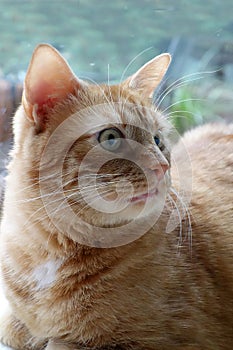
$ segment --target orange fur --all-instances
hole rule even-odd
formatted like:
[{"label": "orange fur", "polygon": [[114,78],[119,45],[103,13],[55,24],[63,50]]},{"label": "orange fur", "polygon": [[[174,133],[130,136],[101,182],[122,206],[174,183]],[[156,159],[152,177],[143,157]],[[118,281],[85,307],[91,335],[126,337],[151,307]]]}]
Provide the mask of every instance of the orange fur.
[{"label": "orange fur", "polygon": [[[179,226],[166,234],[167,223],[173,207],[168,200],[175,202],[179,210],[179,200],[168,190],[168,196],[162,213],[152,227],[148,227],[143,235],[122,245],[116,243],[119,236],[111,238],[111,230],[118,227],[119,233],[132,220],[136,220],[137,226],[127,232],[130,237],[147,226],[151,217],[156,216],[158,197],[154,197],[145,215],[141,217],[142,203],[137,201],[118,213],[99,212],[82,200],[76,182],[80,164],[91,151],[95,151],[92,162],[87,163],[86,172],[101,156],[103,151],[94,148],[98,143],[92,128],[98,126],[98,119],[109,126],[118,125],[128,138],[136,141],[140,146],[132,156],[140,166],[123,157],[111,159],[99,169],[99,176],[109,176],[108,181],[99,179],[109,192],[100,192],[103,198],[117,195],[115,186],[123,177],[132,183],[136,194],[142,194],[148,187],[144,172],[154,186],[161,164],[165,167],[170,163],[168,133],[165,120],[140,91],[153,67],[142,69],[130,79],[117,86],[89,85],[76,79],[60,94],[56,87],[59,71],[53,70],[55,105],[50,106],[44,98],[41,108],[34,108],[42,99],[30,101],[31,73],[36,63],[32,61],[26,80],[24,98],[28,99],[19,109],[14,118],[15,143],[9,170],[1,231],[1,266],[3,287],[10,306],[0,318],[0,340],[18,350],[65,349],[132,349],[136,350],[173,349],[232,349],[233,307],[232,297],[233,287],[232,218],[233,126],[204,126],[187,134],[173,150],[171,174],[173,185],[178,191],[182,185],[187,192],[186,183],[182,184],[177,170],[181,169],[184,177],[189,177],[187,156],[183,153],[184,145],[189,154],[193,172],[192,185],[192,199]],[[61,199],[53,196],[52,189],[60,174],[52,164],[62,157],[55,140],[47,156],[52,161],[42,166],[42,176],[45,168],[47,178],[40,177],[41,160],[48,141],[60,126],[70,118],[75,112],[78,118],[70,129],[66,129],[59,140],[61,145],[77,125],[77,133],[83,124],[88,132],[76,140],[68,149],[62,161],[63,190],[75,214],[93,228],[93,232],[84,226],[86,237],[80,237],[83,226],[77,226],[67,215]],[[39,50],[44,50],[63,66],[69,77],[71,72],[55,50],[43,45]],[[166,149],[160,150],[154,143],[153,137],[159,129]],[[109,246],[103,249],[101,238],[98,234],[99,227],[104,227]],[[164,181],[156,182],[159,192],[163,191],[165,184],[169,187],[169,175],[167,171]],[[124,197],[129,185],[121,182],[117,194]],[[189,240],[188,212],[191,212],[192,246]],[[44,201],[47,197],[56,201],[49,215],[47,211],[52,200]],[[165,72],[169,60],[165,55],[167,63],[163,62],[160,80]],[[152,85],[146,89],[148,98],[151,93]]]}]

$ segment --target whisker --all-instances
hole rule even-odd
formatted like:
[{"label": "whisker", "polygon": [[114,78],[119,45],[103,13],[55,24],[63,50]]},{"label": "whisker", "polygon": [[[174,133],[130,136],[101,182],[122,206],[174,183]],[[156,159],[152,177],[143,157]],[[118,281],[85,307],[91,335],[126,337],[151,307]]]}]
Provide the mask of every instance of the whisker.
[{"label": "whisker", "polygon": [[[117,184],[118,180],[110,181],[99,183],[95,182],[95,183],[96,184],[79,187],[81,186],[76,186],[71,189],[66,189],[64,188],[73,182],[75,182],[75,178],[73,178],[60,186],[52,192],[45,194],[41,194],[38,196],[31,198],[27,198],[15,201],[13,202],[16,203],[26,203],[31,202],[42,199],[42,200],[60,193],[61,194],[65,192],[69,192],[80,191],[80,190],[85,191],[89,190],[90,191],[94,189],[98,190],[98,188],[107,187],[105,186]],[[111,177],[117,175],[115,174],[104,174],[100,176],[96,175],[91,176],[82,176],[82,178],[89,179],[87,178],[93,179],[97,179],[95,180]],[[51,174],[53,175],[46,177],[45,181],[46,180],[55,176],[55,174]],[[24,190],[29,188],[32,186],[29,186],[23,189]],[[22,189],[21,190],[16,193],[21,193]]]},{"label": "whisker", "polygon": [[[58,214],[58,213],[66,208],[67,208],[67,201],[71,199],[74,194],[71,194],[63,200],[54,210],[49,212],[50,216],[50,217]],[[99,196],[93,195],[91,198],[89,195],[88,199],[88,203],[81,208],[76,214],[75,212],[76,217],[78,215],[86,208],[96,201],[100,199]],[[76,199],[74,202],[75,203],[68,203],[68,206],[71,207],[78,204],[79,203]],[[106,190],[108,191],[102,191],[101,195],[105,195],[110,193],[113,191],[109,190]]]},{"label": "whisker", "polygon": [[163,92],[159,95],[158,96],[155,100],[155,104],[161,104],[161,103],[169,93],[192,82],[204,78],[202,77],[203,76],[191,79],[180,78],[171,83]]},{"label": "whisker", "polygon": [[[96,196],[92,198],[88,198],[88,203],[77,212],[76,215],[78,215],[85,209],[97,200],[99,200],[99,196]],[[112,193],[112,191],[110,190],[106,191],[105,191],[100,194],[103,195],[104,195]],[[77,203],[73,203],[74,206]],[[91,199],[91,203],[90,201]]]},{"label": "whisker", "polygon": [[143,50],[132,59],[131,60],[127,65],[125,69],[124,69],[120,79],[120,83],[122,83],[123,79],[125,79],[125,75],[132,64],[141,56],[145,53],[151,50],[152,48],[153,50],[153,47],[149,47]]},{"label": "whisker", "polygon": [[78,191],[82,191],[83,192],[84,190],[86,194],[87,190],[89,190],[89,192],[95,190],[95,189],[98,190],[102,188],[106,187],[110,185],[114,185],[118,182],[114,181],[110,181],[112,182],[108,181],[110,182],[105,183],[90,185],[80,187],[80,186],[73,187],[72,189],[64,189],[64,191],[65,193],[70,192]]},{"label": "whisker", "polygon": [[[186,116],[184,116],[187,114],[194,116],[196,115],[195,112],[190,111],[186,111],[185,109],[185,111],[181,110],[176,110],[168,113],[166,113],[166,117],[168,118],[172,116],[173,115],[175,115],[177,119],[178,118],[184,118],[185,120]],[[180,113],[186,114],[185,115],[180,115]]]},{"label": "whisker", "polygon": [[159,96],[159,97],[155,103],[155,104],[157,107],[156,111],[157,110],[159,110],[159,109],[162,104],[162,103],[164,100],[170,93],[175,91],[187,85],[192,82],[193,84],[193,82],[204,78],[202,77],[197,78],[188,80],[187,80],[178,84],[174,85],[171,89],[166,92],[166,94],[161,94],[164,96],[160,99],[161,96]]},{"label": "whisker", "polygon": [[189,243],[189,245],[192,251],[192,230],[191,217],[188,208],[186,204],[183,200],[182,198],[177,192],[174,188],[170,187],[170,191],[174,194],[181,204],[184,211],[183,215],[181,216],[184,217],[185,215],[185,218],[188,222],[188,227],[187,236]]},{"label": "whisker", "polygon": [[[28,229],[29,228],[28,224],[32,219],[34,217],[41,211],[45,210],[44,216],[40,216],[40,218],[31,222],[33,226],[36,222],[40,222],[48,217],[47,210],[48,207],[55,204],[58,204],[55,209],[55,212],[53,211],[49,211],[50,215],[51,215],[57,212],[56,211],[63,209],[67,207],[67,201],[76,195],[75,204],[77,204],[81,201],[77,199],[77,193],[74,188],[74,190],[69,191],[72,192],[67,195],[62,191],[61,192],[57,191],[57,190],[44,196],[34,198],[33,200],[41,199],[43,201],[44,198],[51,197],[55,197],[59,196],[59,198],[55,198],[55,199],[46,203],[43,202],[43,205],[39,208],[33,213],[32,214],[25,223],[24,227]],[[85,194],[89,195],[87,200],[92,200],[92,197],[90,196],[93,192],[93,188],[87,189],[89,188],[85,189]],[[106,190],[108,191],[103,191],[103,189],[100,193],[99,192],[97,197],[96,197],[96,193],[92,195],[97,198],[99,198],[98,196],[101,195],[109,193],[113,190]],[[101,186],[99,189],[101,189],[107,186],[107,183],[106,186]],[[61,193],[65,197],[60,197]],[[82,201],[83,199],[83,195],[81,199]],[[61,202],[60,204],[58,203]],[[65,204],[64,206],[62,205]],[[98,186],[97,189],[98,190]]]},{"label": "whisker", "polygon": [[[85,79],[86,79],[99,88],[103,94],[106,99],[106,100],[112,107],[114,110],[114,102],[108,98],[102,86],[100,86],[102,85],[98,83],[92,79],[88,77],[87,78],[83,77]],[[91,109],[95,115],[97,115],[93,109]],[[92,106],[88,107],[91,108],[91,107]]]},{"label": "whisker", "polygon": [[190,82],[204,78],[203,76],[195,78],[196,79],[186,79],[188,78],[197,76],[202,75],[213,74],[217,72],[219,70],[214,70],[212,71],[206,71],[190,73],[181,77],[177,79],[168,86],[158,98],[155,102],[156,104],[158,103],[162,104],[161,103],[161,101],[159,102],[159,100],[162,96],[162,100],[174,89],[172,88],[180,85],[178,84],[184,84],[184,85]]},{"label": "whisker", "polygon": [[[76,215],[81,215],[79,214],[89,206],[93,204],[93,203],[100,198],[97,197],[93,199],[92,200],[92,201],[87,203],[87,204],[82,207],[77,213],[74,214]],[[67,208],[67,205],[65,205],[61,207],[54,212],[53,215],[58,214],[58,211],[61,211],[65,209],[63,208]],[[47,242],[47,246],[49,244],[49,240],[52,236],[52,233],[51,233],[48,238]],[[75,205],[77,204],[75,203],[69,203],[69,207],[71,207],[71,208]]]},{"label": "whisker", "polygon": [[205,99],[196,99],[188,98],[190,99],[185,99],[178,101],[177,101],[174,103],[173,103],[167,107],[163,110],[162,109],[162,113],[164,113],[172,107],[179,104],[183,102],[198,101],[205,101]]},{"label": "whisker", "polygon": [[[126,74],[128,70],[135,61],[141,56],[148,51],[152,49],[153,49],[153,47],[149,47],[143,50],[132,59],[131,60],[127,65],[123,71],[123,72],[120,79],[120,83],[121,85],[124,79],[125,81],[125,74]],[[124,84],[120,92],[119,99],[122,100],[123,92],[127,89],[127,85],[125,88]],[[124,100],[122,108],[122,114],[124,111],[125,105],[127,104],[128,100],[128,98]]]},{"label": "whisker", "polygon": [[114,106],[114,102],[110,86],[110,66],[108,63],[107,68],[108,66],[108,72],[107,70],[108,75],[107,79],[108,85],[107,83],[108,89],[108,91],[110,96],[110,100],[112,104],[112,106]]},{"label": "whisker", "polygon": [[182,244],[182,220],[179,209],[175,201],[169,193],[168,192],[168,197],[169,199],[176,209],[178,215],[179,221],[179,238],[177,246],[179,252],[180,247]]},{"label": "whisker", "polygon": [[[41,182],[46,182],[50,179],[55,178],[57,178],[57,174],[58,176],[61,172],[59,170],[58,172],[50,174],[49,175],[36,178],[31,178],[30,181],[32,181],[36,180],[36,182],[32,184],[22,188],[18,191],[16,193],[18,194],[34,187],[37,187],[40,183]],[[66,176],[70,174],[70,172],[66,172],[68,173],[64,173],[63,176]]]}]

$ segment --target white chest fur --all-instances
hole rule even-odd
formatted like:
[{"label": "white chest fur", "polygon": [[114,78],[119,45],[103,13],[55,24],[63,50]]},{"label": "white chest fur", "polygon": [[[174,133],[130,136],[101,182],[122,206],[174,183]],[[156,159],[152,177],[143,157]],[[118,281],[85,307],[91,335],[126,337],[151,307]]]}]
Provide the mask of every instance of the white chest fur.
[{"label": "white chest fur", "polygon": [[53,285],[56,280],[56,278],[57,272],[62,263],[62,260],[50,260],[40,265],[35,268],[32,274],[32,280],[36,282],[36,290],[39,290],[47,288]]}]

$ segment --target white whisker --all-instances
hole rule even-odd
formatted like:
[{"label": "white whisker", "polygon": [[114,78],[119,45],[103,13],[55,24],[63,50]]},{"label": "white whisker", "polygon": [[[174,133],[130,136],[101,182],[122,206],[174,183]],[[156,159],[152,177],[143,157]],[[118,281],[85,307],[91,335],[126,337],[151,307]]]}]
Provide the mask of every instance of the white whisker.
[{"label": "white whisker", "polygon": [[191,250],[192,248],[192,227],[190,214],[188,208],[186,204],[182,198],[177,192],[174,188],[171,187],[170,190],[176,197],[178,199],[182,206],[183,211],[182,217],[186,217],[185,218],[188,222],[187,235],[186,239],[188,239],[189,245]]},{"label": "white whisker", "polygon": [[197,101],[205,101],[205,99],[196,99],[188,98],[190,99],[185,99],[177,101],[174,103],[170,105],[163,110],[162,109],[162,113],[166,113],[166,111],[170,109],[172,107],[179,104],[184,102]]},{"label": "white whisker", "polygon": [[179,252],[180,247],[182,244],[182,219],[180,213],[179,208],[176,203],[175,201],[169,193],[168,192],[168,197],[170,201],[174,206],[176,209],[178,215],[179,221],[179,238],[177,246]]},{"label": "white whisker", "polygon": [[[160,107],[165,98],[172,92],[173,92],[189,84],[189,83],[193,83],[193,82],[201,79],[204,77],[200,77],[198,78],[187,80],[185,81],[175,85],[164,94],[163,92],[161,96],[159,96],[157,103],[155,100],[155,104],[157,108],[156,110],[159,110]],[[161,97],[162,95],[162,99]]]},{"label": "white whisker", "polygon": [[[172,90],[181,84],[181,86],[196,80],[202,79],[204,78],[202,75],[213,74],[217,72],[216,70],[214,71],[208,71],[196,72],[185,75],[184,76],[177,79],[173,82],[165,89],[161,95],[159,95],[157,100],[155,100],[156,105],[158,103],[160,98],[164,99],[164,97],[168,95]],[[193,79],[186,79],[189,78],[193,77],[201,75],[198,77]]]},{"label": "white whisker", "polygon": [[122,74],[120,79],[120,83],[122,83],[123,79],[125,79],[125,75],[132,64],[141,56],[145,53],[152,49],[153,49],[153,47],[149,47],[143,50],[132,59],[131,60],[127,65]]}]

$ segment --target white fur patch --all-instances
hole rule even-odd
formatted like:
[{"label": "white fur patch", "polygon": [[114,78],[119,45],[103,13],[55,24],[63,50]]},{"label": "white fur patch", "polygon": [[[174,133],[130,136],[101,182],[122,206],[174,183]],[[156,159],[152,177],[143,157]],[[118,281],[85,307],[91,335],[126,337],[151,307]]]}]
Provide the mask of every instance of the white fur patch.
[{"label": "white fur patch", "polygon": [[13,349],[9,347],[4,345],[1,343],[0,344],[0,350],[13,350]]},{"label": "white fur patch", "polygon": [[[11,312],[10,304],[9,303],[5,296],[4,289],[4,283],[2,279],[1,272],[0,270],[0,306],[0,321]],[[5,345],[0,342],[0,350],[15,350]]]},{"label": "white fur patch", "polygon": [[35,282],[36,280],[36,290],[39,290],[47,288],[51,286],[56,280],[56,275],[57,271],[61,265],[62,264],[62,260],[50,260],[36,267],[33,272],[32,277]]},{"label": "white fur patch", "polygon": [[1,270],[0,273],[0,306],[1,304],[0,313],[0,317],[7,313],[9,313],[10,307],[9,303],[6,297],[5,296],[4,287],[4,283],[1,276]]}]

